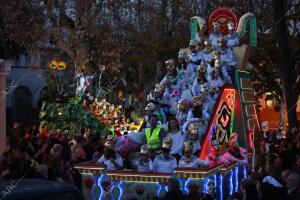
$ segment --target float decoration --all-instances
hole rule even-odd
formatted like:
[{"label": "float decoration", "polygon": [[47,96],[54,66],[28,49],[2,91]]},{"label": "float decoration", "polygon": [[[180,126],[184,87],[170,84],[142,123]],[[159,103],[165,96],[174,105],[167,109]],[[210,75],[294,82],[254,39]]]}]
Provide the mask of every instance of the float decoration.
[{"label": "float decoration", "polygon": [[61,71],[65,70],[67,68],[67,64],[63,61],[58,61],[54,59],[55,60],[51,60],[49,64],[49,68],[52,70],[56,70]]},{"label": "float decoration", "polygon": [[[218,21],[220,25],[220,32],[221,32],[223,36],[227,34],[228,34],[228,30],[227,25],[228,22],[233,22],[234,26],[239,38],[242,38],[245,34],[247,30],[247,24],[249,20],[250,47],[253,47],[257,45],[257,26],[256,19],[253,13],[249,13],[251,12],[245,14],[238,20],[236,16],[230,9],[226,8],[220,8],[211,13],[211,14],[209,18],[209,29],[212,33],[213,27],[213,22]],[[195,31],[193,26],[193,29],[191,27],[191,37],[194,33]],[[195,19],[191,21],[191,24],[196,22],[196,17]]]},{"label": "float decoration", "polygon": [[236,16],[230,9],[226,8],[220,8],[212,12],[209,18],[209,29],[212,33],[213,31],[213,23],[217,21],[220,25],[220,32],[224,35],[228,34],[228,32],[227,23],[231,21],[232,22],[234,23],[235,29],[236,31],[237,27],[237,21],[238,21]]}]

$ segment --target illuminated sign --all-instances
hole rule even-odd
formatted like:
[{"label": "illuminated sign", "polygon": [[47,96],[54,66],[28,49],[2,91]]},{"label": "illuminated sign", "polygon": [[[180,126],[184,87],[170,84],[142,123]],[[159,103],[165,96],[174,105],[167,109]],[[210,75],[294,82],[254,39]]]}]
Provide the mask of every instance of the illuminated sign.
[{"label": "illuminated sign", "polygon": [[212,153],[211,146],[217,146],[221,148],[222,152],[227,146],[230,135],[232,132],[234,114],[235,98],[235,89],[231,88],[225,88],[221,93],[212,116],[211,120],[209,124],[209,129],[207,129],[207,133],[205,134],[201,153],[200,158],[205,160],[208,154]]}]

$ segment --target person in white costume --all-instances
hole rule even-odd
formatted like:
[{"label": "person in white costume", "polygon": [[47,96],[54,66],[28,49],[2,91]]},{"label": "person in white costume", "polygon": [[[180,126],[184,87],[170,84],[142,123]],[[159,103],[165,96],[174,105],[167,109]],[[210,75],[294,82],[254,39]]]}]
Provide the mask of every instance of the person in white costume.
[{"label": "person in white costume", "polygon": [[150,148],[150,146],[146,144],[145,144],[141,146],[141,152],[140,150],[141,155],[137,158],[137,162],[138,172],[152,172],[153,170],[153,164],[151,159],[150,159],[148,155]]},{"label": "person in white costume", "polygon": [[232,47],[240,45],[239,44],[239,39],[237,33],[236,31],[235,33],[235,27],[233,22],[231,20],[230,23],[229,21],[227,25],[229,33],[229,34],[226,35],[225,38],[227,41],[227,45],[231,50],[232,48]]},{"label": "person in white costume", "polygon": [[176,157],[177,160],[179,160],[179,159],[182,154],[183,145],[184,141],[184,136],[181,131],[178,123],[175,117],[173,117],[169,120],[168,129],[167,137],[170,137],[172,140],[171,154]]},{"label": "person in white costume", "polygon": [[157,155],[154,160],[153,164],[154,172],[165,173],[173,173],[175,167],[176,168],[177,166],[177,162],[176,158],[172,155],[171,156],[170,152],[172,145],[172,139],[169,137],[167,137],[163,139],[162,150],[162,154]]},{"label": "person in white costume", "polygon": [[186,121],[189,109],[188,111],[188,102],[185,100],[181,99],[178,103],[177,105],[177,109],[176,118],[179,124],[180,128],[181,131],[182,129],[182,127]]},{"label": "person in white costume", "polygon": [[210,116],[209,115],[204,109],[203,105],[204,101],[202,96],[195,96],[193,99],[193,107],[189,112],[187,118],[187,123],[193,123],[197,128],[199,132],[199,136],[202,137],[206,130],[207,124],[208,121]]},{"label": "person in white costume", "polygon": [[193,146],[192,152],[193,154],[198,156],[198,155],[200,152],[201,148],[200,139],[197,128],[193,123],[191,123],[188,125],[188,129],[186,142],[190,142],[194,145]]},{"label": "person in white costume", "polygon": [[189,79],[188,80],[189,85],[192,85],[195,77],[197,67],[201,62],[201,54],[197,49],[197,41],[193,40],[191,40],[189,44],[189,49],[191,50],[191,54],[188,55],[188,63],[187,67]]},{"label": "person in white costume", "polygon": [[184,142],[184,147],[183,154],[184,154],[179,161],[178,166],[179,167],[187,168],[190,167],[208,167],[210,164],[210,162],[205,160],[202,160],[192,153],[193,149],[193,142],[188,141],[190,142]]},{"label": "person in white costume", "polygon": [[209,83],[206,77],[206,72],[207,67],[203,64],[202,64],[197,68],[198,74],[198,78],[195,79],[192,88],[192,92],[194,96],[196,96],[203,92],[209,87]]},{"label": "person in white costume", "polygon": [[214,32],[210,33],[209,40],[211,44],[212,45],[214,50],[218,50],[219,49],[218,42],[222,36],[222,34],[220,32],[220,26],[219,22],[215,21],[214,23],[213,21],[213,31]]},{"label": "person in white costume", "polygon": [[121,170],[123,167],[123,160],[121,156],[115,151],[116,140],[115,136],[109,135],[107,138],[107,139],[104,146],[105,146],[104,153],[97,162],[101,164],[105,164],[107,170]]}]

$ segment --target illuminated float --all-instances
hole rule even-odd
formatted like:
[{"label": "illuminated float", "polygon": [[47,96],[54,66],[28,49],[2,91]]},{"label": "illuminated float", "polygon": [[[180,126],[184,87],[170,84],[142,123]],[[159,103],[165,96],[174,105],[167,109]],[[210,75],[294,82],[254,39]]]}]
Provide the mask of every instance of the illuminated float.
[{"label": "illuminated float", "polygon": [[[167,182],[170,177],[175,177],[179,179],[182,191],[187,194],[191,188],[196,189],[201,192],[214,194],[214,199],[225,199],[229,196],[238,191],[239,187],[240,181],[247,176],[247,172],[246,165],[235,162],[225,163],[214,163],[210,166],[205,168],[175,168],[173,174],[159,173],[141,173],[133,171],[106,171],[104,165],[89,162],[80,164],[74,167],[82,174],[82,191],[87,199],[122,199],[123,195],[127,193],[132,193],[137,197],[144,198],[151,195],[162,196],[168,191]],[[217,145],[221,153],[224,152],[232,136],[233,131],[238,132],[238,143],[250,152],[252,151],[253,144],[251,139],[255,129],[260,127],[258,121],[255,108],[255,100],[249,72],[245,71],[251,48],[246,45],[235,47],[232,48],[237,62],[234,67],[235,78],[234,84],[226,85],[220,89],[219,94],[210,117],[202,142],[202,148],[199,157],[205,160],[209,155],[213,155]],[[227,33],[224,27],[229,21],[233,22],[234,29],[240,39],[245,34],[247,22],[250,24],[250,46],[256,46],[256,23],[254,15],[250,13],[243,15],[237,24],[237,18],[231,10],[224,8],[219,8],[210,15],[209,24],[209,28],[213,29],[213,23],[218,22],[221,28],[222,35]],[[200,32],[206,22],[200,17],[194,16],[191,20],[191,39],[195,39],[199,28]],[[129,130],[135,130],[137,135],[142,126],[141,122],[129,125]],[[251,153],[247,154],[251,159]]]}]

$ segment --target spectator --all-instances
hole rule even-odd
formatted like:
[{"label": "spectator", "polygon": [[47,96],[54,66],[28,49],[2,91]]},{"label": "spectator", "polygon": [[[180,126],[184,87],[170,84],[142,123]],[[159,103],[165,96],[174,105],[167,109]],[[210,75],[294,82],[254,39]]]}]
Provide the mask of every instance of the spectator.
[{"label": "spectator", "polygon": [[153,165],[151,160],[148,156],[149,150],[150,150],[150,146],[146,144],[145,144],[143,145],[142,145],[140,153],[141,153],[140,157],[136,159],[138,160],[137,161],[138,171],[141,172],[152,172],[153,170]]},{"label": "spectator", "polygon": [[180,184],[178,180],[174,178],[170,177],[172,178],[169,178],[168,185],[168,191],[163,198],[163,200],[184,200],[185,198],[185,197],[181,191],[180,188]]},{"label": "spectator", "polygon": [[247,180],[242,181],[241,185],[241,189],[243,196],[243,200],[258,200],[259,198],[258,192],[255,184],[249,180],[245,179]]},{"label": "spectator", "polygon": [[296,161],[296,153],[294,148],[292,142],[290,142],[286,141],[283,149],[279,156],[283,160],[282,165],[283,163],[283,169],[293,169],[294,165],[294,164]]},{"label": "spectator", "polygon": [[108,171],[109,170],[121,170],[123,167],[123,160],[121,156],[115,151],[116,138],[115,137],[110,135],[105,143],[104,153],[101,157],[97,162],[101,164],[105,164]]},{"label": "spectator", "polygon": [[184,140],[184,135],[181,133],[179,125],[176,119],[177,118],[171,118],[169,121],[169,126],[168,128],[169,132],[166,136],[172,138],[172,142],[171,153],[177,160],[179,160],[182,153],[182,151]]},{"label": "spectator", "polygon": [[300,178],[299,174],[295,173],[291,173],[288,177],[287,180],[287,191],[285,199],[288,200],[292,200],[296,199],[300,197],[299,189],[300,185]]},{"label": "spectator", "polygon": [[161,151],[161,146],[163,138],[165,138],[166,134],[162,127],[157,124],[157,120],[158,120],[156,115],[152,115],[149,120],[150,120],[150,128],[146,128],[145,133],[146,141],[149,146],[157,152],[155,153],[160,153]]}]

